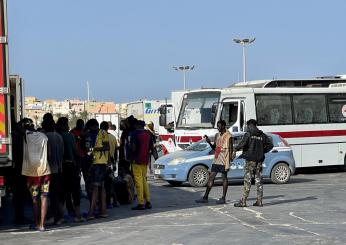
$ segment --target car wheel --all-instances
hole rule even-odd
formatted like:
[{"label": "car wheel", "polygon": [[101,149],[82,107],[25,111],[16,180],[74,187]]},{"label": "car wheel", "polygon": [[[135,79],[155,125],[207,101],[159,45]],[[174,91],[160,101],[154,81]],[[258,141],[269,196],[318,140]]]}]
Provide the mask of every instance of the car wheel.
[{"label": "car wheel", "polygon": [[284,184],[288,182],[290,178],[291,174],[291,172],[287,164],[283,163],[277,163],[273,168],[271,172],[271,179],[273,183],[278,184]]},{"label": "car wheel", "polygon": [[181,186],[183,182],[179,181],[167,181],[169,184],[175,187]]},{"label": "car wheel", "polygon": [[192,168],[189,174],[188,181],[192,187],[205,187],[209,179],[209,173],[206,167],[199,165]]}]

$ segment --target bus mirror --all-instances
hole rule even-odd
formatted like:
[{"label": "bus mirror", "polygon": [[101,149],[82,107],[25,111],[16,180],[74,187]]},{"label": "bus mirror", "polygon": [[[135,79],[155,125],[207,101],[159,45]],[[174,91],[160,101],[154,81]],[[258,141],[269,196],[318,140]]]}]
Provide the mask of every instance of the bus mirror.
[{"label": "bus mirror", "polygon": [[161,106],[159,109],[159,112],[162,116],[162,114],[166,114],[166,107],[165,106]]},{"label": "bus mirror", "polygon": [[211,119],[211,124],[214,125],[215,125],[215,120],[216,116],[213,112],[212,114]]},{"label": "bus mirror", "polygon": [[215,125],[216,118],[217,108],[218,104],[216,103],[215,102],[212,106],[211,111],[212,111],[211,115],[212,113],[211,118],[211,124],[214,125]]},{"label": "bus mirror", "polygon": [[171,123],[168,123],[165,127],[166,130],[170,133],[174,133],[174,122],[169,122]]},{"label": "bus mirror", "polygon": [[166,114],[161,114],[159,118],[159,125],[165,127],[167,123],[166,120],[167,122]]},{"label": "bus mirror", "polygon": [[215,114],[216,114],[217,110],[217,105],[219,104],[215,103],[212,105],[212,113]]}]

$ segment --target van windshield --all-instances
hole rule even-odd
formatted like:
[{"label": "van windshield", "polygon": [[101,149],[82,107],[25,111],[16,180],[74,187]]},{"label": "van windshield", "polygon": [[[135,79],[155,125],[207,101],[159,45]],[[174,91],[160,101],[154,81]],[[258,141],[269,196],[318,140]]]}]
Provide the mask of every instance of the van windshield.
[{"label": "van windshield", "polygon": [[184,149],[187,151],[203,151],[211,147],[209,145],[204,139],[202,140],[201,140],[191,145]]},{"label": "van windshield", "polygon": [[198,93],[191,93],[184,96],[181,108],[179,115],[177,124],[177,128],[210,128],[214,125],[211,124],[212,112],[212,105],[218,102],[220,97],[220,92],[200,92]]}]

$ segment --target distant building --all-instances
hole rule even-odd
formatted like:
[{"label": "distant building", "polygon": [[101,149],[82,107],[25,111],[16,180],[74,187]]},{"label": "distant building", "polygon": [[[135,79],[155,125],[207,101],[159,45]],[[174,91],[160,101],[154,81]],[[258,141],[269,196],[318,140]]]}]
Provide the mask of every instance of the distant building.
[{"label": "distant building", "polygon": [[25,117],[31,118],[36,126],[39,126],[40,123],[45,112],[44,113],[43,106],[43,102],[35,97],[25,97]]},{"label": "distant building", "polygon": [[82,100],[76,99],[67,99],[63,101],[59,101],[54,99],[47,99],[42,101],[35,97],[30,96],[25,98],[25,109],[26,117],[32,118],[37,126],[41,123],[43,115],[46,113],[52,113],[56,119],[61,116],[67,116],[71,118],[73,114],[78,117],[83,117],[85,121],[85,119],[94,117],[97,114],[112,114],[125,111],[124,115],[126,115],[126,104],[116,104],[113,102],[107,102],[91,101],[87,102]]},{"label": "distant building", "polygon": [[68,100],[70,104],[70,109],[71,111],[75,111],[78,114],[83,113],[81,112],[85,111],[85,101],[84,101],[77,99],[70,99],[72,100]]},{"label": "distant building", "polygon": [[48,100],[44,100],[43,103],[43,110],[46,112],[52,113],[53,115],[53,104],[57,102],[56,100],[52,99],[46,99]]},{"label": "distant building", "polygon": [[65,100],[66,101],[57,101],[52,104],[52,113],[55,115],[63,115],[65,116],[69,114],[70,112],[70,105],[69,101]]},{"label": "distant building", "polygon": [[101,102],[91,101],[85,103],[85,110],[89,112],[88,113],[92,114],[101,113],[115,113],[116,111],[116,106],[114,102]]},{"label": "distant building", "polygon": [[122,118],[125,118],[127,115],[127,104],[125,103],[117,103],[119,104],[115,104],[115,109],[116,113],[120,114]]}]

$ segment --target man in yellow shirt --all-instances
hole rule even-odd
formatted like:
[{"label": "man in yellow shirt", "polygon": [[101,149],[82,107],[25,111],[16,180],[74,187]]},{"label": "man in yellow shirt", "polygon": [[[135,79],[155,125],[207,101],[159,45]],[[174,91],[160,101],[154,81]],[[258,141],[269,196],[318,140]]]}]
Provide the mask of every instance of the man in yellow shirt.
[{"label": "man in yellow shirt", "polygon": [[93,162],[91,168],[91,173],[92,193],[90,209],[88,215],[87,219],[89,220],[94,219],[94,212],[97,204],[97,200],[99,195],[100,190],[101,201],[100,199],[101,207],[101,212],[99,217],[103,218],[108,217],[106,209],[106,195],[105,190],[104,183],[107,167],[110,157],[110,142],[109,135],[104,129],[99,129],[95,144],[95,145],[92,151],[93,157]]}]

